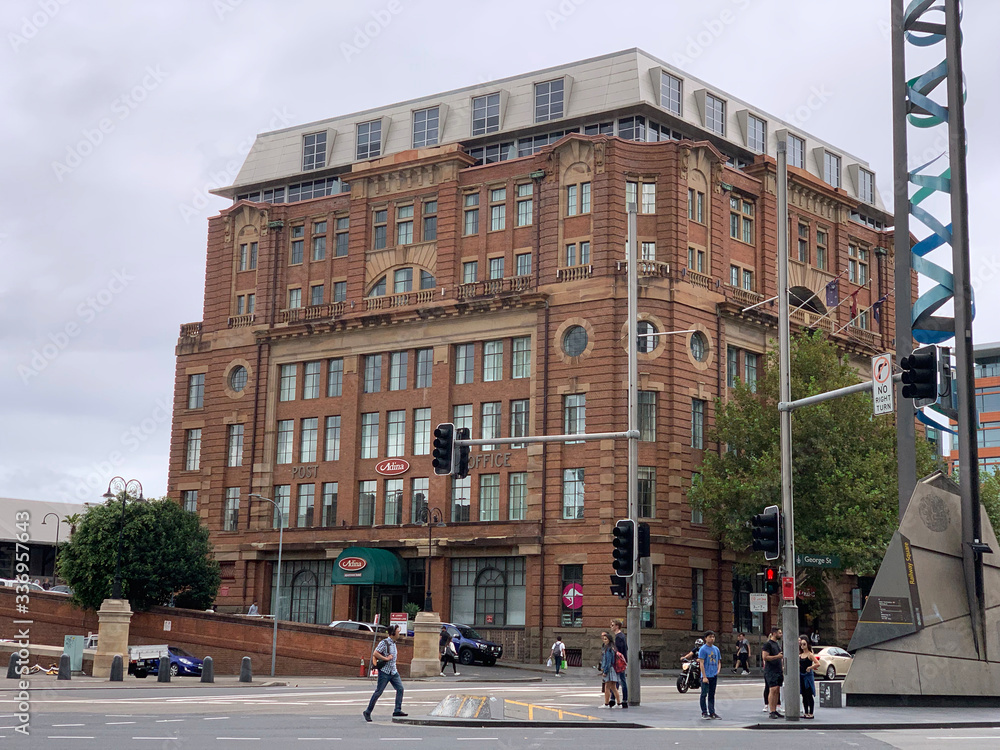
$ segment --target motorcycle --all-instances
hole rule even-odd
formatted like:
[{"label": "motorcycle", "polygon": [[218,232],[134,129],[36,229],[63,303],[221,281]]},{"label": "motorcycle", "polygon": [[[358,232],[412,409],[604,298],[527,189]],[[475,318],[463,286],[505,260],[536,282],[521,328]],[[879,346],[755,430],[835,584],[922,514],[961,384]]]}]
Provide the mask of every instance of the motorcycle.
[{"label": "motorcycle", "polygon": [[691,688],[700,689],[701,676],[699,664],[697,660],[682,660],[682,674],[678,676],[676,684],[677,689],[681,694],[685,693]]}]

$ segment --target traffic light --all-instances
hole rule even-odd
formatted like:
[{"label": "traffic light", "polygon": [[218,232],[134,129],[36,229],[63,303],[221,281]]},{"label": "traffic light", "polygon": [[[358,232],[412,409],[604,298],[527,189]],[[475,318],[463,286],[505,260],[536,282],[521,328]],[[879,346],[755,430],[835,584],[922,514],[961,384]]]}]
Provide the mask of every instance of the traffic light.
[{"label": "traffic light", "polygon": [[777,505],[765,507],[764,513],[755,515],[752,520],[752,550],[757,551],[764,551],[765,560],[771,561],[780,558],[782,537],[781,528],[781,516]]},{"label": "traffic light", "polygon": [[[465,445],[457,446],[457,454],[456,467],[453,476],[460,479],[468,476],[469,472],[470,446]],[[461,440],[467,440],[471,438],[471,430],[468,428],[458,428],[455,435],[456,439]]]},{"label": "traffic light", "polygon": [[638,527],[638,544],[639,558],[646,558],[650,557],[650,528],[648,523],[640,523]]},{"label": "traffic light", "polygon": [[610,587],[611,593],[623,599],[627,598],[627,579],[612,573],[610,577],[612,585]]},{"label": "traffic light", "polygon": [[454,447],[455,428],[453,423],[441,423],[434,429],[433,452],[432,450],[433,459],[432,463],[435,475],[454,475],[457,469],[457,457]]},{"label": "traffic light", "polygon": [[900,364],[902,371],[902,397],[912,399],[929,399],[934,402],[938,396],[938,351],[936,346],[927,346],[916,350],[910,355],[901,359]]},{"label": "traffic light", "polygon": [[631,577],[634,573],[635,533],[635,524],[633,520],[622,519],[617,522],[613,532],[613,567],[619,576],[625,578]]},{"label": "traffic light", "polygon": [[780,586],[780,579],[778,569],[774,567],[769,567],[765,569],[764,577],[765,579],[765,594],[772,595],[778,593]]}]

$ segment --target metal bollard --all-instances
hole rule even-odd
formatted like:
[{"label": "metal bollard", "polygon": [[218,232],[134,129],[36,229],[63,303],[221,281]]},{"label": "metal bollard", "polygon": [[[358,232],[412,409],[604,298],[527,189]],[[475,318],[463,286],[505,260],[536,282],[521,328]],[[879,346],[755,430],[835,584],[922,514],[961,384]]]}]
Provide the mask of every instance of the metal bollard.
[{"label": "metal bollard", "polygon": [[159,661],[157,680],[158,683],[170,683],[170,661],[168,657],[161,657]]},{"label": "metal bollard", "polygon": [[206,656],[203,660],[203,666],[201,678],[201,683],[214,683],[214,662],[212,656]]},{"label": "metal bollard", "polygon": [[16,652],[12,652],[10,656],[7,672],[7,679],[18,679],[21,675],[19,667],[17,666],[18,656]]},{"label": "metal bollard", "polygon": [[71,680],[71,663],[70,656],[64,653],[60,656],[57,680]]},{"label": "metal bollard", "polygon": [[252,682],[252,675],[251,658],[245,655],[242,659],[239,681],[248,683]]},{"label": "metal bollard", "polygon": [[123,659],[121,654],[116,654],[113,658],[111,665],[109,681],[114,682],[123,682]]}]

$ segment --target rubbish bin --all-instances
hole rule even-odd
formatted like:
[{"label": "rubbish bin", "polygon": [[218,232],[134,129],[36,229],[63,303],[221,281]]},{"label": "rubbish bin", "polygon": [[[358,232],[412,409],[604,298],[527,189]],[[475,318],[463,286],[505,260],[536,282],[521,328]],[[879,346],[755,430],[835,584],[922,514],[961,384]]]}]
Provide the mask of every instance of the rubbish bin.
[{"label": "rubbish bin", "polygon": [[826,680],[826,681],[816,683],[819,690],[819,704],[821,708],[842,708],[842,682]]},{"label": "rubbish bin", "polygon": [[78,673],[82,671],[83,665],[83,654],[85,637],[81,635],[68,635],[64,637],[64,653],[70,657],[70,668],[72,672]]}]

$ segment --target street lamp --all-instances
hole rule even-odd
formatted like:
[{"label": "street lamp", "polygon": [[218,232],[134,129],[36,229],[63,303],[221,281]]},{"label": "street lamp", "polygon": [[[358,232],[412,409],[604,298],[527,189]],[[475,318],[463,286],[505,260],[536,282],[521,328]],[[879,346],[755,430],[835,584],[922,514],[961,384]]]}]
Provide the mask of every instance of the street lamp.
[{"label": "street lamp", "polygon": [[59,536],[61,520],[62,520],[58,514],[53,512],[48,512],[43,518],[41,524],[46,526],[46,521],[49,516],[53,516],[57,519],[55,539],[55,555],[53,573],[53,579],[54,585],[58,583],[58,579],[56,569],[56,565],[58,556]]},{"label": "street lamp", "polygon": [[270,676],[275,676],[276,651],[278,614],[277,610],[280,606],[281,566],[284,521],[282,512],[279,504],[272,499],[256,493],[250,493],[249,498],[256,498],[270,503],[274,506],[275,510],[278,515],[279,525],[279,540],[275,597],[276,606],[272,607],[273,626],[271,664]]},{"label": "street lamp", "polygon": [[442,512],[436,508],[432,508],[426,504],[420,511],[420,523],[427,523],[428,531],[428,554],[425,563],[425,599],[423,608],[425,612],[433,611],[432,595],[430,581],[430,560],[432,552],[432,531],[435,522],[440,526],[445,526]]},{"label": "street lamp", "polygon": [[136,500],[140,502],[144,502],[142,487],[141,483],[135,479],[126,480],[119,476],[111,478],[107,492],[102,496],[109,501],[121,495],[122,511],[120,523],[115,575],[111,599],[121,599],[121,564],[126,503],[130,494],[135,496],[137,489],[138,493]]}]

